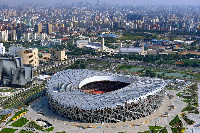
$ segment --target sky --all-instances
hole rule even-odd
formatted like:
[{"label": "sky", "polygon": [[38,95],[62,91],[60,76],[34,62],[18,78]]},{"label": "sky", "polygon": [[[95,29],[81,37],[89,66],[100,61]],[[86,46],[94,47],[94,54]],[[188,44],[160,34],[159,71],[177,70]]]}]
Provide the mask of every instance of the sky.
[{"label": "sky", "polygon": [[[104,1],[109,4],[113,4],[126,5],[200,5],[200,0],[99,0],[99,3],[103,3]],[[61,3],[65,4],[70,3],[68,4],[74,3],[81,2],[79,1],[88,2],[92,4],[96,4],[97,2],[97,0],[0,0],[1,1],[4,3],[8,3],[6,2],[13,3],[21,3],[25,2],[26,3],[43,3],[41,4],[47,3],[51,3],[49,4],[56,3]]]}]

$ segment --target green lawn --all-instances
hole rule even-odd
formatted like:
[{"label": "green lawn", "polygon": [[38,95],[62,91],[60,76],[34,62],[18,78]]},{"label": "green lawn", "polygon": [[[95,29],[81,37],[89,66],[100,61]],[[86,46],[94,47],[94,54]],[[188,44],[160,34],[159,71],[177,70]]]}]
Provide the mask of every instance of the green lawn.
[{"label": "green lawn", "polygon": [[194,107],[190,105],[188,105],[188,106],[184,108],[181,112],[183,112],[187,111],[192,112],[198,114],[199,114],[198,108]]},{"label": "green lawn", "polygon": [[173,133],[181,133],[182,129],[183,128],[179,127],[177,128],[171,128],[172,132]]},{"label": "green lawn", "polygon": [[51,127],[45,130],[45,131],[49,132],[54,130],[54,127]]},{"label": "green lawn", "polygon": [[183,126],[182,122],[179,118],[177,114],[174,119],[170,121],[169,125],[172,127],[177,128],[178,127],[182,127]]},{"label": "green lawn", "polygon": [[12,121],[12,119],[16,117],[17,116],[18,116],[22,113],[28,111],[27,109],[23,109],[25,110],[21,110],[16,113],[6,124],[7,124]]},{"label": "green lawn", "polygon": [[158,130],[164,128],[160,126],[149,126],[150,131],[151,130],[158,129]]},{"label": "green lawn", "polygon": [[143,132],[137,132],[140,133],[152,133],[149,131],[145,131]]},{"label": "green lawn", "polygon": [[166,127],[162,128],[164,127],[158,126],[149,126],[149,131],[139,132],[137,133],[168,133]]},{"label": "green lawn", "polygon": [[0,92],[14,92],[15,89],[0,89]]},{"label": "green lawn", "polygon": [[1,130],[0,133],[13,133],[18,129],[7,128],[5,128]]},{"label": "green lawn", "polygon": [[18,133],[35,133],[31,131],[30,131],[22,130]]},{"label": "green lawn", "polygon": [[133,66],[129,65],[120,65],[115,68],[118,70],[124,70],[133,68]]},{"label": "green lawn", "polygon": [[161,130],[160,131],[159,133],[168,133],[166,127],[165,127]]},{"label": "green lawn", "polygon": [[16,121],[15,122],[11,124],[11,126],[16,127],[21,127],[27,123],[28,122],[27,118],[22,117]]}]

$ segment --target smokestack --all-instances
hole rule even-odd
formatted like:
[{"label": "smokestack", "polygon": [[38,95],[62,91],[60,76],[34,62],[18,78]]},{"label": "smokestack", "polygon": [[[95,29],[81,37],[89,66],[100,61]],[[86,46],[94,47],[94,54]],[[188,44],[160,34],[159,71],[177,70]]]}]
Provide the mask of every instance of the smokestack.
[{"label": "smokestack", "polygon": [[122,48],[122,41],[120,44],[120,48]]},{"label": "smokestack", "polygon": [[104,38],[102,38],[102,40],[101,51],[104,51]]},{"label": "smokestack", "polygon": [[141,55],[144,55],[145,57],[144,50],[144,43],[141,43],[142,47],[142,50]]}]

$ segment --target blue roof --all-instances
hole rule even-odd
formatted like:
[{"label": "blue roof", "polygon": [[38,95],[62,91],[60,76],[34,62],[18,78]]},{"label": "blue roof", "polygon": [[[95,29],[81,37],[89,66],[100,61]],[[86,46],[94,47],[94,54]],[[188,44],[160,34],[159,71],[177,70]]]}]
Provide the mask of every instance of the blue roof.
[{"label": "blue roof", "polygon": [[157,41],[159,40],[153,39],[150,41]]},{"label": "blue roof", "polygon": [[164,42],[168,42],[170,40],[164,40]]}]

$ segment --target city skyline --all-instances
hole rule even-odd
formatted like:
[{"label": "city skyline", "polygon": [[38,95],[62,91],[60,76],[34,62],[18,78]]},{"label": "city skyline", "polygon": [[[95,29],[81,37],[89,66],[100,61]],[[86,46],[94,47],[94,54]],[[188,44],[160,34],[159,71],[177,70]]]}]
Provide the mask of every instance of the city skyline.
[{"label": "city skyline", "polygon": [[196,0],[170,0],[166,1],[150,0],[126,0],[122,1],[116,0],[75,0],[71,1],[63,0],[1,0],[0,7],[0,124],[0,133],[48,132],[57,133],[77,133],[81,132],[86,133],[91,132],[100,133],[105,132],[122,133],[126,132],[143,133],[157,132],[168,133],[175,132],[200,133],[200,118],[199,114],[200,108],[200,14],[200,2]]},{"label": "city skyline", "polygon": [[[189,0],[191,1],[185,0],[181,0],[183,1],[177,0],[172,0],[164,1],[154,0],[148,1],[150,0],[142,0],[138,1],[126,0],[122,1],[118,0],[110,0],[108,1],[100,0],[99,3],[100,4],[104,3],[105,1],[105,3],[115,5],[115,4],[126,5],[200,5],[200,1],[196,0]],[[56,1],[52,0],[33,0],[35,1],[27,0],[18,0],[17,3],[37,3],[46,4],[48,1],[48,4],[53,4],[57,3],[70,4],[74,3],[75,4],[79,2],[87,2],[93,4],[97,4],[97,1],[95,0],[96,1],[88,0],[75,0],[71,1],[59,0]],[[2,0],[2,3],[16,3],[16,1],[14,0]]]}]

